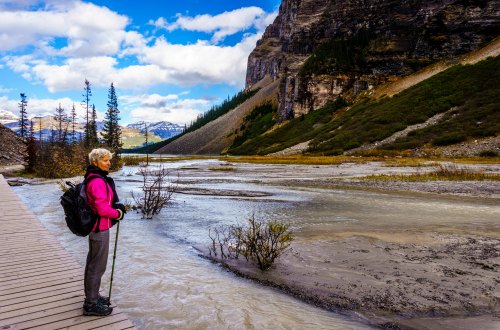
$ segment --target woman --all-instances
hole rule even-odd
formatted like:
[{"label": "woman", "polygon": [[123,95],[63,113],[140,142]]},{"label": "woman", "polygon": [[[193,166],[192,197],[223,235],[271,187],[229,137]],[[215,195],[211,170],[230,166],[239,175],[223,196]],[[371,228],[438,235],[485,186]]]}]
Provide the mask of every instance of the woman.
[{"label": "woman", "polygon": [[89,250],[86,263],[84,280],[85,294],[85,299],[83,310],[83,315],[105,316],[111,314],[113,308],[109,306],[109,298],[100,296],[99,291],[101,279],[106,269],[109,247],[109,241],[110,237],[109,230],[116,221],[122,220],[126,209],[119,201],[114,182],[112,178],[108,177],[112,156],[111,152],[105,149],[93,149],[89,154],[89,165],[84,177],[86,181],[90,176],[98,176],[87,184],[86,189],[88,204],[94,213],[98,215],[98,219],[92,231],[89,235]]}]

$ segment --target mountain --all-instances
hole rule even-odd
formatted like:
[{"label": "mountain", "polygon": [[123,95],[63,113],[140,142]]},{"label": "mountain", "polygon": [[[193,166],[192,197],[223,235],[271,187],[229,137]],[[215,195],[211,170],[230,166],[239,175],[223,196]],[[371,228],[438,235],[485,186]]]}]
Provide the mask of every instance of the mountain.
[{"label": "mountain", "polygon": [[4,110],[0,110],[0,124],[4,124],[11,123],[18,120],[18,117],[11,112],[9,111]]},{"label": "mountain", "polygon": [[152,123],[143,121],[138,122],[127,125],[128,128],[132,128],[140,130],[143,133],[146,125],[149,133],[150,132],[163,139],[167,139],[182,133],[184,128],[176,124],[165,121],[161,121]]},{"label": "mountain", "polygon": [[447,59],[453,61],[455,57],[478,49],[497,37],[500,31],[500,5],[499,1],[446,0],[442,1],[418,0],[389,1],[369,0],[364,1],[342,0],[283,0],[276,19],[266,30],[249,57],[246,80],[247,87],[252,86],[267,75],[280,82],[278,94],[278,117],[280,121],[293,118],[320,108],[338,96],[353,100],[356,96],[369,94],[377,86],[412,73],[440,60]]},{"label": "mountain", "polygon": [[[497,116],[494,112],[500,102],[495,94],[498,83],[492,73],[498,62],[484,61],[467,68],[456,64],[473,64],[490,56],[500,55],[500,3],[496,0],[444,0],[439,2],[427,0],[381,1],[325,0],[283,0],[275,21],[269,25],[248,58],[246,88],[251,89],[259,86],[268,93],[259,93],[225,115],[170,143],[158,151],[172,153],[197,153],[270,154],[286,149],[290,152],[308,152],[324,154],[337,154],[360,148],[377,148],[377,142],[391,143],[393,149],[433,147],[493,139],[499,130],[494,124]],[[470,101],[464,95],[464,90],[471,94]],[[495,146],[494,142],[485,142],[486,146]],[[391,101],[387,96],[400,97]],[[411,137],[401,142],[405,134]],[[458,79],[451,83],[445,79]],[[419,104],[425,104],[427,109],[422,108]],[[443,90],[450,95],[442,95]]]},{"label": "mountain", "polygon": [[18,136],[13,132],[0,123],[0,165],[13,165],[22,164],[25,154],[26,147],[20,140]]},{"label": "mountain", "polygon": [[275,98],[278,83],[274,83],[269,80],[265,80],[253,86],[257,91],[254,95],[230,111],[194,131],[185,134],[157,150],[156,153],[179,154],[219,154],[224,150],[230,147],[246,116],[257,106],[262,102],[268,101],[272,102]]},{"label": "mountain", "polygon": [[[53,137],[57,135],[58,125],[57,121],[50,115],[33,119],[33,124],[36,140],[50,141]],[[145,140],[143,132],[136,128],[122,127],[122,141],[124,148],[132,148],[140,146],[144,144]],[[80,140],[84,138],[85,123],[81,122],[77,122],[75,125],[75,131],[76,139]],[[4,126],[17,133],[19,132],[19,123],[16,118],[15,121],[9,121]],[[158,142],[163,139],[152,131],[148,132],[148,142]],[[104,128],[104,122],[96,122],[98,134],[102,132]],[[68,123],[68,132],[72,131],[71,123]],[[10,118],[8,112],[4,118]],[[0,116],[3,114],[0,111]]]}]

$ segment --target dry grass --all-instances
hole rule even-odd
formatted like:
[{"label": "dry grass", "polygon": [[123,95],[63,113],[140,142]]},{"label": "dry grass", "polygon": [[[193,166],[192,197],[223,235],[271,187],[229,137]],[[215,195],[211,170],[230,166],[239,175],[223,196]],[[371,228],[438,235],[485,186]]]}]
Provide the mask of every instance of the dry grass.
[{"label": "dry grass", "polygon": [[146,162],[147,158],[151,162],[155,163],[172,162],[187,160],[204,159],[216,159],[219,157],[209,156],[187,156],[163,157],[156,155],[150,155],[149,157],[143,156],[138,157],[136,156],[122,156],[122,159],[125,164],[134,166]]},{"label": "dry grass", "polygon": [[432,161],[428,159],[424,158],[392,158],[390,159],[385,159],[385,166],[388,167],[424,167],[437,166],[440,164],[435,161]]},{"label": "dry grass", "polygon": [[390,175],[370,175],[362,178],[368,180],[391,181],[418,182],[429,181],[500,181],[500,174],[486,173],[482,171],[475,171],[468,169],[460,168],[454,165],[450,166],[440,165],[436,171],[425,173],[420,173],[405,175],[398,174]]},{"label": "dry grass", "polygon": [[227,172],[231,171],[235,171],[238,170],[234,167],[226,166],[222,166],[224,167],[214,167],[208,168],[209,170],[214,171],[229,171]]},{"label": "dry grass", "polygon": [[341,156],[313,156],[293,155],[288,156],[232,156],[220,157],[219,160],[234,162],[247,163],[274,164],[290,164],[313,165],[332,165],[346,163],[364,163],[370,161],[382,160],[380,158],[370,157]]}]

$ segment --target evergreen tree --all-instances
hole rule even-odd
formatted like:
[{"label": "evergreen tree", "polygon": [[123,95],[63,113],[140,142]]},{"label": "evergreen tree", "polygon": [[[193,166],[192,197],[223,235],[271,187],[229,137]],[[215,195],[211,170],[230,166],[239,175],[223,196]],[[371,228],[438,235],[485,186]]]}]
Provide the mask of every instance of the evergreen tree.
[{"label": "evergreen tree", "polygon": [[82,94],[83,98],[82,104],[84,107],[86,111],[85,120],[86,118],[85,133],[85,145],[88,146],[90,145],[90,140],[91,138],[89,132],[89,124],[90,120],[91,120],[89,111],[90,101],[90,96],[92,96],[91,87],[90,83],[86,78],[85,80],[84,93]]},{"label": "evergreen tree", "polygon": [[107,110],[105,115],[104,126],[102,134],[104,141],[105,145],[110,148],[114,152],[119,152],[122,145],[121,142],[121,129],[118,123],[119,119],[119,114],[117,98],[115,90],[113,83],[111,84],[108,94]]},{"label": "evergreen tree", "polygon": [[58,128],[57,141],[63,143],[67,142],[66,141],[66,135],[67,131],[68,121],[67,115],[64,108],[62,108],[60,102],[59,105],[54,116],[54,120],[57,122]]},{"label": "evergreen tree", "polygon": [[39,140],[41,145],[42,141],[42,118],[41,116],[39,117],[34,117],[37,118],[39,119]]},{"label": "evergreen tree", "polygon": [[25,93],[20,93],[21,101],[19,102],[20,116],[19,122],[20,126],[20,134],[22,139],[24,140],[28,135],[28,128],[27,107],[27,102]]},{"label": "evergreen tree", "polygon": [[94,147],[98,146],[99,142],[99,141],[97,133],[97,122],[96,124],[97,118],[95,106],[93,103],[92,107],[91,118],[89,122],[89,130],[88,128],[89,136],[89,146]]},{"label": "evergreen tree", "polygon": [[[144,133],[145,137],[145,144],[144,144],[147,148],[148,144],[148,125],[145,121],[144,123],[144,127],[145,127]],[[146,166],[150,165],[149,164],[149,154],[150,153],[146,152]]]},{"label": "evergreen tree", "polygon": [[76,142],[75,128],[76,122],[76,111],[74,103],[73,104],[72,109],[70,115],[72,126],[71,142],[74,143]]},{"label": "evergreen tree", "polygon": [[30,126],[29,135],[27,139],[27,146],[25,159],[26,165],[26,172],[31,173],[33,174],[36,163],[37,153],[37,148],[35,138],[34,128],[33,121],[30,121]]}]

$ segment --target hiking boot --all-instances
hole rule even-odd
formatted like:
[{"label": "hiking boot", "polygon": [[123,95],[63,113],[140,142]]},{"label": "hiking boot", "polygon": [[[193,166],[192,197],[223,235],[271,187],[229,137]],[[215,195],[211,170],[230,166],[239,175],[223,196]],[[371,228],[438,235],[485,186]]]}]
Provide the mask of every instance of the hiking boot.
[{"label": "hiking boot", "polygon": [[94,304],[84,303],[83,310],[83,315],[88,316],[106,316],[111,314],[113,310],[113,308],[99,303]]},{"label": "hiking boot", "polygon": [[110,301],[109,297],[106,297],[99,295],[97,303],[100,304],[108,306],[110,305]]}]

